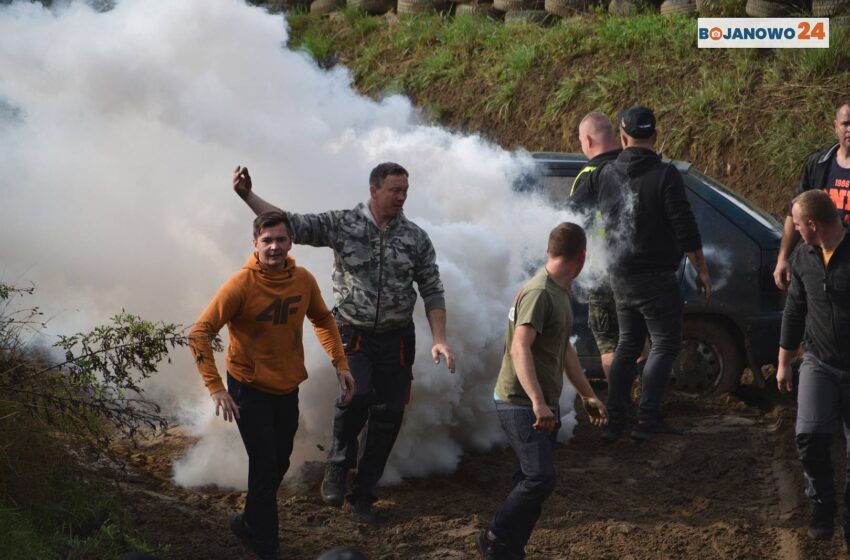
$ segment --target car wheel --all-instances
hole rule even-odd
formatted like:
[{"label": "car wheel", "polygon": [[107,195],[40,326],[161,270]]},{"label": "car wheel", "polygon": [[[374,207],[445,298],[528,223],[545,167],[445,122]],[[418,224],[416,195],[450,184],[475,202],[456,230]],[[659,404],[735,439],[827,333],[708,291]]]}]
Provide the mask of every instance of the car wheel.
[{"label": "car wheel", "polygon": [[683,331],[683,342],[682,349],[674,362],[672,386],[676,391],[696,396],[714,396],[734,390],[738,385],[744,366],[744,356],[739,344],[726,328],[715,322],[703,319],[686,320]]}]

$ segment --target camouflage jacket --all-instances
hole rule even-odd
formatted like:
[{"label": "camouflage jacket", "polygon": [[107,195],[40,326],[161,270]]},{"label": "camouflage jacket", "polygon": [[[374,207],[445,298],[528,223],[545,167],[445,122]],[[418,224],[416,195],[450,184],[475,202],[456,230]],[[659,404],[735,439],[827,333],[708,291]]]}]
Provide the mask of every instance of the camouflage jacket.
[{"label": "camouflage jacket", "polygon": [[318,247],[331,247],[334,253],[333,282],[336,315],[342,320],[356,327],[384,333],[410,324],[417,296],[413,286],[414,281],[424,301],[426,310],[445,308],[443,284],[440,279],[434,248],[426,232],[409,220],[401,213],[389,223],[384,231],[380,231],[366,203],[360,203],[354,209],[312,214],[287,213],[294,231],[295,242]]}]

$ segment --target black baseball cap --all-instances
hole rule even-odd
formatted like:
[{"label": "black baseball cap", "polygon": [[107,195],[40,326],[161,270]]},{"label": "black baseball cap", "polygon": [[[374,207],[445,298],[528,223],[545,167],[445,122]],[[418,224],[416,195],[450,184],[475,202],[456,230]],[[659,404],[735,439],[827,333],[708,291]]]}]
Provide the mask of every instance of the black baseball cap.
[{"label": "black baseball cap", "polygon": [[650,138],[655,131],[656,121],[653,111],[646,106],[633,106],[621,111],[618,117],[619,125],[622,130],[631,137],[641,139]]}]

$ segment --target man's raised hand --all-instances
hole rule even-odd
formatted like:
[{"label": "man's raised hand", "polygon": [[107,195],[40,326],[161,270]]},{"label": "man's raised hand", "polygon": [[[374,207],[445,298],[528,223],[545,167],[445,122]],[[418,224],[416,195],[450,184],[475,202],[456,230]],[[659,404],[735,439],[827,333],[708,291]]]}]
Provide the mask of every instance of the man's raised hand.
[{"label": "man's raised hand", "polygon": [[234,171],[232,183],[234,191],[242,198],[245,199],[250,194],[252,186],[252,181],[247,168],[238,165]]}]

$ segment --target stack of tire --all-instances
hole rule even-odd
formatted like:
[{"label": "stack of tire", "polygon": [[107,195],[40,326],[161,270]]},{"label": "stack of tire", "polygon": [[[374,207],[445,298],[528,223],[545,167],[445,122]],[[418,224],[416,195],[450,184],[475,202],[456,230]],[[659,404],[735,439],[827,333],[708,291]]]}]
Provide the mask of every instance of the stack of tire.
[{"label": "stack of tire", "polygon": [[486,18],[499,19],[501,16],[501,12],[495,9],[492,3],[475,1],[470,3],[464,3],[456,4],[454,12],[455,15],[463,15]]},{"label": "stack of tire", "polygon": [[782,17],[787,17],[796,14],[801,14],[808,11],[806,6],[804,6],[800,0],[747,0],[745,11],[751,17],[763,18]]},{"label": "stack of tire", "polygon": [[545,11],[556,16],[566,19],[574,17],[587,11],[587,0],[545,0],[544,5]]},{"label": "stack of tire", "polygon": [[554,18],[544,10],[544,0],[494,0],[493,7],[497,10],[505,13],[504,20],[506,25],[518,25],[531,23],[543,25],[549,24]]},{"label": "stack of tire", "polygon": [[637,1],[633,0],[610,0],[608,7],[608,11],[611,15],[620,16],[629,16],[637,14],[639,11],[639,7]]},{"label": "stack of tire", "polygon": [[404,14],[431,14],[439,12],[444,12],[448,11],[450,7],[450,3],[445,0],[398,0],[396,10],[399,15]]},{"label": "stack of tire", "polygon": [[345,0],[314,0],[310,5],[310,14],[321,16],[328,15],[339,10],[345,6]]},{"label": "stack of tire", "polygon": [[723,5],[721,0],[696,0],[695,4],[698,15],[702,17],[722,17],[724,14]]},{"label": "stack of tire", "polygon": [[698,11],[697,7],[696,0],[664,0],[660,6],[660,13],[663,15],[673,15],[692,16],[696,15]]},{"label": "stack of tire", "polygon": [[274,13],[300,8],[308,9],[312,0],[265,0],[261,5],[266,8],[269,12]]},{"label": "stack of tire", "polygon": [[827,17],[831,18],[830,25],[841,24],[846,25],[850,19],[850,0],[812,0],[812,15],[815,17]]},{"label": "stack of tire", "polygon": [[364,11],[371,15],[381,15],[385,14],[394,8],[394,4],[392,0],[348,0],[347,3],[350,7]]}]

